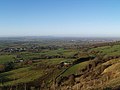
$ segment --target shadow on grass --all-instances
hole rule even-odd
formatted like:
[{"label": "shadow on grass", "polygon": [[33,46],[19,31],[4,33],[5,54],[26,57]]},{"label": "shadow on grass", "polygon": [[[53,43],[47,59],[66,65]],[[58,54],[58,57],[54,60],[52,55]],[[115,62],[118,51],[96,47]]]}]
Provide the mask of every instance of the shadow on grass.
[{"label": "shadow on grass", "polygon": [[1,72],[0,77],[0,82],[2,86],[5,82],[11,81],[14,80],[7,77],[8,76],[13,74],[7,74],[9,73],[2,74]]}]

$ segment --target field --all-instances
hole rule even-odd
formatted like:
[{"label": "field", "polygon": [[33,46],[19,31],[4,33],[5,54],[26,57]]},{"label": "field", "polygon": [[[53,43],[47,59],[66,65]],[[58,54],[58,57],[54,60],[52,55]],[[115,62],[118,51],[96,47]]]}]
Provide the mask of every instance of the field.
[{"label": "field", "polygon": [[62,76],[67,76],[73,74],[78,75],[78,72],[81,70],[86,68],[86,67],[89,63],[89,61],[85,61],[85,62],[80,63],[73,66],[68,69]]},{"label": "field", "polygon": [[15,55],[1,55],[0,58],[0,64],[3,64],[9,62],[16,60],[14,59]]},{"label": "field", "polygon": [[31,90],[33,89],[30,88],[35,88],[32,90],[35,90],[40,89],[45,90],[49,88],[53,90],[53,87],[63,90],[71,86],[72,90],[77,90],[78,86],[82,86],[81,87],[82,90],[87,90],[87,88],[91,88],[93,90],[98,88],[102,90],[109,88],[114,90],[115,88],[119,88],[120,82],[119,78],[120,74],[120,66],[119,68],[120,62],[120,42],[116,42],[108,43],[110,42],[102,43],[88,42],[82,42],[80,41],[76,42],[63,40],[59,41],[46,41],[42,40],[44,41],[32,41],[26,42],[14,41],[7,43],[3,43],[6,45],[1,45],[0,50],[0,81],[0,87],[4,90],[11,89],[16,90],[16,88],[19,90],[24,90],[22,89]]},{"label": "field", "polygon": [[95,48],[94,48],[90,51],[94,50],[92,51],[99,51],[100,54],[104,54],[109,56],[113,56],[120,55],[119,52],[120,54],[120,45],[115,45],[111,46],[106,46]]},{"label": "field", "polygon": [[35,81],[33,80],[37,79],[44,74],[43,71],[44,70],[30,70],[30,67],[26,67],[28,68],[22,68],[15,70],[14,70],[7,72],[1,74],[1,79],[2,77],[1,81],[1,85],[7,86],[8,85],[13,85],[17,84],[26,83],[31,81]]},{"label": "field", "polygon": [[[36,80],[45,75],[45,73],[49,73],[45,67],[43,66],[42,68],[41,65],[46,65],[44,66],[49,65],[55,65],[61,63],[59,62],[67,61],[64,59],[47,59],[49,60],[45,59],[47,60],[41,60],[40,62],[32,64],[32,65],[22,68],[21,68],[14,70],[13,70],[0,74],[1,83],[0,85],[3,86],[3,85],[6,86],[20,84],[25,83],[32,82]],[[54,70],[51,68],[47,69],[50,70]],[[60,74],[58,73],[60,72],[56,73],[56,74]]]}]

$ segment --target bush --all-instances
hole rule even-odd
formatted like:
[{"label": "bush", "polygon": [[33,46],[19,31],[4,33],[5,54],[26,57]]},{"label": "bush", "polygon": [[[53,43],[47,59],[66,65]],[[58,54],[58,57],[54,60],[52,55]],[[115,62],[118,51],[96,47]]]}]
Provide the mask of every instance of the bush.
[{"label": "bush", "polygon": [[0,64],[0,72],[4,72],[5,70],[5,65],[1,64]]}]

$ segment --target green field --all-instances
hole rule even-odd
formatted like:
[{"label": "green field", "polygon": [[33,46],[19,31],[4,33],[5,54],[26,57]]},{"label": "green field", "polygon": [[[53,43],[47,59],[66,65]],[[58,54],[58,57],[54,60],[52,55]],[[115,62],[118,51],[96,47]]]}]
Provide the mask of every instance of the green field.
[{"label": "green field", "polygon": [[1,80],[2,83],[2,79],[4,82],[4,80],[6,81],[2,84],[1,82],[1,85],[7,86],[8,85],[12,85],[24,83],[28,82],[33,81],[36,79],[37,79],[43,75],[44,75],[42,68],[41,70],[30,70],[30,67],[26,67],[28,68],[22,68],[14,70],[0,74],[1,78],[0,76]]},{"label": "green field", "polygon": [[85,69],[87,65],[88,65],[90,61],[87,61],[80,63],[73,66],[68,69],[62,76],[67,76],[73,74],[77,75],[78,74],[80,70]]},{"label": "green field", "polygon": [[[35,63],[27,67],[17,69],[2,73],[0,75],[1,82],[0,83],[1,86],[6,86],[18,84],[30,82],[32,82],[38,79],[47,73],[46,69],[45,68],[41,68],[41,65],[45,66],[48,65],[56,65],[63,61],[66,61],[66,59],[48,59],[44,60],[39,61],[41,62]],[[52,75],[54,76],[59,74],[61,70],[59,72],[58,70],[53,74]],[[48,68],[49,73],[50,72],[53,71],[53,68]],[[51,79],[54,77],[49,78]],[[4,84],[3,82],[4,80]]]},{"label": "green field", "polygon": [[112,46],[105,46],[91,49],[90,51],[99,51],[100,54],[111,56],[120,55],[120,45],[114,45]]},{"label": "green field", "polygon": [[63,50],[60,49],[56,50],[46,50],[39,52],[36,53],[32,52],[26,52],[16,53],[22,57],[20,58],[23,58],[25,60],[29,60],[33,58],[40,58],[42,56],[54,56],[52,57],[57,56],[63,56],[67,58],[69,58],[73,56],[73,55],[77,53],[77,51],[75,50]]},{"label": "green field", "polygon": [[14,61],[14,59],[15,55],[1,55],[0,58],[0,64],[3,64],[9,62]]}]

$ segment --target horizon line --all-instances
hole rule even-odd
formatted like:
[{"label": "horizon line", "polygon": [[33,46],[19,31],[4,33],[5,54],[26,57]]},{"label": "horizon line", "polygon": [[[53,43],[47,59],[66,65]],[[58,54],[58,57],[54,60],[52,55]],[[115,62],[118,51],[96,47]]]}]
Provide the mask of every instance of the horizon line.
[{"label": "horizon line", "polygon": [[23,37],[50,37],[63,38],[120,38],[120,36],[77,36],[69,35],[71,36],[65,35],[64,36],[60,35],[56,36],[58,35],[24,35],[26,36],[19,35],[21,36],[15,35],[17,36],[0,36],[0,38],[10,38]]}]

